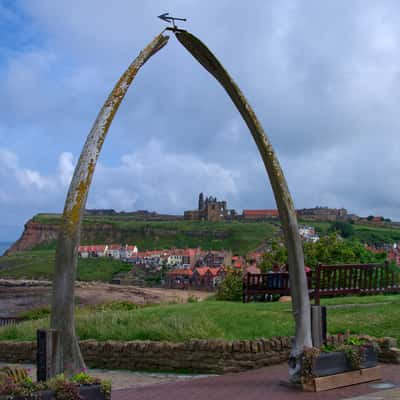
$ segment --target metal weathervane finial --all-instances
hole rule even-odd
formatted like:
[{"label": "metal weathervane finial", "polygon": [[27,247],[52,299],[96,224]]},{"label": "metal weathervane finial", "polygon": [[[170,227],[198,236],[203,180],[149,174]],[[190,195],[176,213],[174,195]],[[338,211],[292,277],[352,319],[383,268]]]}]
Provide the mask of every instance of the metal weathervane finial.
[{"label": "metal weathervane finial", "polygon": [[169,16],[169,12],[162,14],[157,17],[169,23],[172,23],[173,27],[173,29],[178,29],[177,24],[176,26],[175,21],[187,21],[186,18],[181,18],[173,17]]}]

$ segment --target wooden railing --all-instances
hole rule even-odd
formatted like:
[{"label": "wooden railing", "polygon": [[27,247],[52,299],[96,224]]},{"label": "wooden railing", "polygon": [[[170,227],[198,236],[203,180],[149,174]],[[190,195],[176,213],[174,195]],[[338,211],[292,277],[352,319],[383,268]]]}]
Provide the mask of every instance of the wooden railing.
[{"label": "wooden railing", "polygon": [[400,272],[392,269],[386,261],[384,264],[354,264],[332,265],[327,265],[317,264],[314,292],[315,304],[319,304],[322,296],[344,295],[351,294],[376,294],[392,292],[400,292]]},{"label": "wooden railing", "polygon": [[15,325],[27,319],[19,317],[0,317],[0,327],[2,327],[10,325]]},{"label": "wooden railing", "polygon": [[[368,264],[318,265],[314,273],[307,273],[307,279],[309,295],[315,299],[315,304],[320,304],[320,298],[324,296],[330,296],[354,294],[375,294],[396,292],[400,292],[400,270],[395,270],[386,262],[383,264]],[[243,302],[247,302],[251,300],[265,300],[270,295],[278,294],[282,296],[290,295],[289,273],[283,273],[251,274],[246,274],[243,279]]]},{"label": "wooden railing", "polygon": [[[249,273],[244,276],[243,283],[243,302],[247,302],[252,299],[254,300],[259,299],[264,300],[266,295],[271,295],[278,294],[283,296],[286,295],[290,295],[290,285],[288,272],[280,272],[278,273],[252,274]],[[307,279],[308,287],[311,288],[312,276],[310,271],[307,275]]]}]

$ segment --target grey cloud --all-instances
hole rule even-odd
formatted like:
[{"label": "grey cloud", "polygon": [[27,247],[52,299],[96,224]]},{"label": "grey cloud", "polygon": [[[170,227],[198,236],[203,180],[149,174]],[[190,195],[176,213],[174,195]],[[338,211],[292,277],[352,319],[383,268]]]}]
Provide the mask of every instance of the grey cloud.
[{"label": "grey cloud", "polygon": [[[133,2],[127,0],[110,3],[102,0],[68,1],[37,0],[17,3],[31,22],[31,29],[40,31],[42,42],[16,52],[7,52],[7,62],[0,65],[0,84],[6,94],[0,100],[0,145],[5,146],[23,159],[25,168],[40,172],[41,176],[55,176],[59,154],[67,152],[77,155],[101,105],[118,77],[143,46],[165,26],[155,16],[166,11],[189,18],[187,28],[199,36],[222,61],[239,85],[256,111],[280,158],[297,206],[305,207],[317,205],[344,206],[352,211],[398,217],[396,180],[397,176],[400,80],[399,26],[397,20],[400,9],[397,1],[258,1],[246,2],[220,1],[171,1]],[[139,74],[115,118],[103,150],[89,201],[93,205],[121,208],[149,208],[172,212],[190,207],[199,191],[205,191],[227,199],[236,209],[274,207],[274,200],[258,153],[245,125],[221,88],[171,36],[170,43]],[[158,157],[164,165],[147,156],[152,143],[158,143]],[[128,168],[126,156],[144,164],[142,171],[137,163]],[[177,170],[176,160],[192,167],[186,171]],[[44,202],[43,207],[62,208],[55,197],[51,204]],[[154,189],[155,184],[165,194],[162,199]]]}]

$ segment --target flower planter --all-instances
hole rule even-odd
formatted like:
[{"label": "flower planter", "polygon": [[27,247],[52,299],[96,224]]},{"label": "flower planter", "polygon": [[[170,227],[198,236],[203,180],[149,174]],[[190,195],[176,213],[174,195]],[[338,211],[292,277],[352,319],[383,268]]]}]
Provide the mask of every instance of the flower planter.
[{"label": "flower planter", "polygon": [[345,351],[327,352],[318,354],[314,361],[311,369],[312,373],[312,377],[307,380],[302,386],[304,391],[312,391],[317,392],[350,385],[368,382],[381,379],[380,367],[378,365],[378,357],[376,349],[371,345],[369,346],[364,346],[360,368],[357,369],[352,366],[348,356]]},{"label": "flower planter", "polygon": [[[79,391],[82,400],[106,400],[105,394],[101,390],[101,385],[81,385]],[[9,396],[11,395],[4,396],[0,396],[0,400],[54,400],[56,399],[54,391],[46,390],[47,391],[37,392],[30,396]]]},{"label": "flower planter", "polygon": [[[313,367],[313,377],[320,377],[332,375],[346,372],[354,370],[354,369],[351,365],[345,352],[330,352],[326,353],[322,353],[316,358],[315,363]],[[364,352],[363,359],[361,365],[361,369],[367,368],[376,367],[378,363],[378,356],[376,351],[373,346],[366,346]]]}]

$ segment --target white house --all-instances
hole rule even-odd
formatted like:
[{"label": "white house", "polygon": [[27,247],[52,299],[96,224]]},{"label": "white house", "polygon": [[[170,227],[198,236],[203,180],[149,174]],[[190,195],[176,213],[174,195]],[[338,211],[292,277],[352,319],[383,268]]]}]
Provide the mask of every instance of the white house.
[{"label": "white house", "polygon": [[121,257],[121,250],[123,249],[121,245],[117,244],[110,244],[112,245],[108,245],[108,248],[106,252],[107,257],[113,258],[116,259],[120,259]]},{"label": "white house", "polygon": [[105,257],[108,249],[108,245],[86,245],[84,246],[79,246],[78,249],[78,256],[83,258],[96,257]]},{"label": "white house", "polygon": [[138,252],[138,250],[137,246],[133,245],[124,245],[126,246],[122,246],[120,250],[120,258],[131,258],[136,256]]}]

